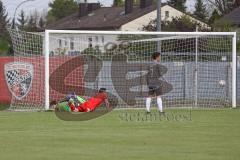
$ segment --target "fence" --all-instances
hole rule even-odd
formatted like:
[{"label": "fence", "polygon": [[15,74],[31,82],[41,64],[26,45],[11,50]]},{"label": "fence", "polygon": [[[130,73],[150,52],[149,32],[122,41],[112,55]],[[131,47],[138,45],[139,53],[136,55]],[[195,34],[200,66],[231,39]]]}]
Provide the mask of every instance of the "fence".
[{"label": "fence", "polygon": [[[199,62],[198,79],[198,84],[197,91],[199,100],[208,98],[215,99],[220,97],[226,101],[230,103],[231,99],[231,84],[227,84],[231,82],[231,68],[227,63],[223,62]],[[195,62],[180,62],[182,63],[173,62],[171,63],[164,63],[163,65],[167,66],[168,71],[164,78],[173,85],[173,90],[169,93],[163,96],[166,99],[185,99],[194,100],[194,76]],[[5,78],[4,73],[4,64],[14,61],[12,57],[0,57],[0,103],[10,102],[11,98],[11,95],[8,89]],[[109,66],[111,62],[103,62],[103,68],[100,74],[98,85],[103,87],[107,87],[112,93],[117,95],[116,91],[113,86],[108,84],[112,84],[111,75],[106,75],[111,73]],[[238,61],[237,76],[237,102],[240,106],[240,61]],[[217,72],[214,70],[206,70],[208,71],[207,75],[205,68],[212,68],[217,68],[222,72]],[[226,85],[222,86],[217,83],[221,80],[226,81]],[[206,82],[206,75],[208,76]]]}]

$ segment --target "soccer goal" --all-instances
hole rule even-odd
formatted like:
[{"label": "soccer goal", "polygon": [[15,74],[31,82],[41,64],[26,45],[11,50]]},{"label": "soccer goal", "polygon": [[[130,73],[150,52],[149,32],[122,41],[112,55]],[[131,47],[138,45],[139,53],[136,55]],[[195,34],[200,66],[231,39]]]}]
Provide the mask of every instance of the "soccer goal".
[{"label": "soccer goal", "polygon": [[149,92],[146,81],[147,68],[151,60],[151,55],[155,52],[161,52],[161,61],[160,68],[161,76],[159,80],[162,93],[163,102],[165,107],[176,107],[180,108],[191,107],[201,107],[205,108],[220,107],[236,107],[236,33],[232,32],[135,32],[113,31],[84,31],[62,30],[46,30],[45,33],[32,33],[9,29],[15,54],[13,63],[5,65],[5,77],[12,95],[12,109],[17,109],[21,110],[28,109],[32,110],[37,109],[49,109],[51,101],[57,101],[63,99],[70,91],[80,95],[91,96],[100,88],[107,88],[110,98],[115,100],[117,107],[122,108],[140,108],[145,106],[145,99]]}]

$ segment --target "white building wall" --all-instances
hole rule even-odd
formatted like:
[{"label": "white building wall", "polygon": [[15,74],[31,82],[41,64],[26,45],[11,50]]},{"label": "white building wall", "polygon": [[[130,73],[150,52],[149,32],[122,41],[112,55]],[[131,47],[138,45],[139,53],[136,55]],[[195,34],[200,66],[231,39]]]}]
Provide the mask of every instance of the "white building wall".
[{"label": "white building wall", "polygon": [[[150,21],[156,19],[157,17],[157,10],[156,10],[134,20],[123,25],[122,24],[121,30],[124,31],[138,31],[142,30],[143,26],[144,26],[148,25]],[[187,14],[180,11],[179,11],[172,7],[168,5],[166,5],[161,8],[161,17],[162,21],[172,21],[173,18],[180,17]],[[204,27],[209,27],[208,25],[190,16],[189,17],[190,19],[197,22],[203,26]],[[168,16],[166,15],[167,11],[169,15]]]},{"label": "white building wall", "polygon": [[[66,55],[72,55],[79,54],[86,49],[91,45],[94,48],[99,47],[100,51],[104,52],[105,50],[105,46],[109,43],[113,43],[117,45],[118,45],[119,42],[117,40],[118,36],[114,35],[86,35],[82,34],[80,35],[76,35],[60,34],[52,37],[50,36],[51,40],[50,41],[50,51],[51,55],[57,55],[61,54]],[[155,10],[126,24],[122,25],[120,30],[127,31],[141,31],[143,27],[143,26],[148,25],[150,21],[156,19],[157,17],[157,11]],[[162,20],[165,21],[172,21],[173,17],[180,17],[186,14],[177,10],[170,6],[166,5],[164,6],[163,6],[161,10]],[[195,21],[196,21],[204,26],[209,27],[204,23],[193,18],[189,16],[189,18]],[[166,14],[168,11],[168,17]],[[90,38],[93,41],[89,41]],[[61,43],[59,42],[61,39]]]},{"label": "white building wall", "polygon": [[53,55],[79,55],[83,51],[91,46],[91,47],[96,49],[96,47],[98,47],[100,51],[104,52],[105,50],[105,46],[107,46],[109,42],[114,43],[116,43],[117,37],[116,35],[100,35],[102,34],[97,35],[79,34],[63,34],[65,33],[61,34],[50,35],[50,54]]}]

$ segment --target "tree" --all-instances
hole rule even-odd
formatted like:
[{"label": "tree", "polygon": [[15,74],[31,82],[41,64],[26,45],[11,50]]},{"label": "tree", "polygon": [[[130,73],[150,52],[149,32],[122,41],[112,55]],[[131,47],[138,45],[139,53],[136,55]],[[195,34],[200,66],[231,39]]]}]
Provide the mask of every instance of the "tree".
[{"label": "tree", "polygon": [[18,25],[19,29],[24,30],[25,27],[27,22],[27,17],[26,19],[25,13],[22,9],[19,16],[20,17],[16,20],[18,21]]},{"label": "tree", "polygon": [[234,4],[233,1],[227,0],[207,0],[219,13],[222,16],[227,14],[231,11],[233,11],[231,10],[240,6],[240,4],[239,0],[235,0]]},{"label": "tree", "polygon": [[196,26],[200,25],[197,22],[193,21],[187,16],[181,16],[183,17],[179,17],[173,18],[171,22],[166,22],[166,23],[163,29],[165,29],[167,31],[178,31],[182,32],[189,31],[194,31],[196,30]]},{"label": "tree", "polygon": [[203,2],[203,0],[197,0],[196,5],[195,3],[195,8],[194,15],[200,19],[204,21],[206,20],[207,15],[206,6]]},{"label": "tree", "polygon": [[46,24],[46,22],[44,16],[41,16],[39,20],[38,25],[41,30],[45,28]]},{"label": "tree", "polygon": [[37,31],[37,22],[36,15],[34,14],[30,14],[28,18],[28,20],[26,30],[32,32]]},{"label": "tree", "polygon": [[186,10],[186,5],[185,7],[186,1],[187,0],[170,0],[168,3],[168,4],[181,11],[185,12]]},{"label": "tree", "polygon": [[[165,31],[176,31],[185,32],[183,31],[191,32],[196,30],[196,26],[199,26],[199,30],[203,31],[204,30],[205,30],[200,24],[196,22],[191,20],[188,16],[185,15],[181,17],[176,17],[171,20],[173,21],[164,21],[162,24],[162,30]],[[149,25],[143,26],[143,30],[150,31],[156,31],[156,20],[157,19],[153,20],[148,24]]]},{"label": "tree", "polygon": [[221,17],[216,9],[212,12],[211,18],[210,16],[208,23],[209,21],[210,26],[211,25],[217,20],[221,18]]},{"label": "tree", "polygon": [[214,22],[212,26],[213,26],[213,30],[215,31],[222,32],[230,32],[235,30],[234,25],[232,24],[233,23],[227,20],[218,20]]},{"label": "tree", "polygon": [[123,0],[114,0],[113,5],[114,6],[123,6],[124,4]]},{"label": "tree", "polygon": [[31,32],[38,32],[44,30],[46,26],[46,14],[45,12],[39,13],[36,9],[34,12],[30,13],[27,19],[28,19],[24,28],[24,30]]},{"label": "tree", "polygon": [[234,8],[236,8],[240,6],[240,0],[235,0],[235,3],[233,5]]},{"label": "tree", "polygon": [[6,28],[9,23],[8,14],[7,14],[4,6],[1,0],[0,1],[0,55],[3,54],[9,53],[8,52],[8,51],[10,47],[10,37],[8,32]]},{"label": "tree", "polygon": [[7,14],[4,6],[3,5],[2,1],[0,0],[0,37],[4,36],[7,32],[6,27],[9,23],[8,14]]},{"label": "tree", "polygon": [[76,1],[72,0],[54,0],[53,2],[49,3],[49,7],[51,8],[48,13],[47,19],[48,23],[50,23],[65,17],[74,13],[78,11],[78,5]]}]

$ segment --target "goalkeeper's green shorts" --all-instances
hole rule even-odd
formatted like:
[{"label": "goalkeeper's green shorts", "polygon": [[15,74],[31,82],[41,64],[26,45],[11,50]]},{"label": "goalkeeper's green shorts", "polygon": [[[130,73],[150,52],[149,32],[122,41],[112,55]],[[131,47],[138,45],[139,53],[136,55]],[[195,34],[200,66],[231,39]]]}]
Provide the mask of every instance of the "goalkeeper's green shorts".
[{"label": "goalkeeper's green shorts", "polygon": [[71,108],[69,106],[67,102],[60,102],[62,103],[58,103],[56,107],[56,108],[58,111],[71,112]]},{"label": "goalkeeper's green shorts", "polygon": [[[58,103],[56,109],[59,111],[71,112],[71,108],[69,107],[68,102],[60,102],[62,103]],[[87,101],[83,98],[83,97],[77,96],[78,101],[82,104],[83,103]]]}]

